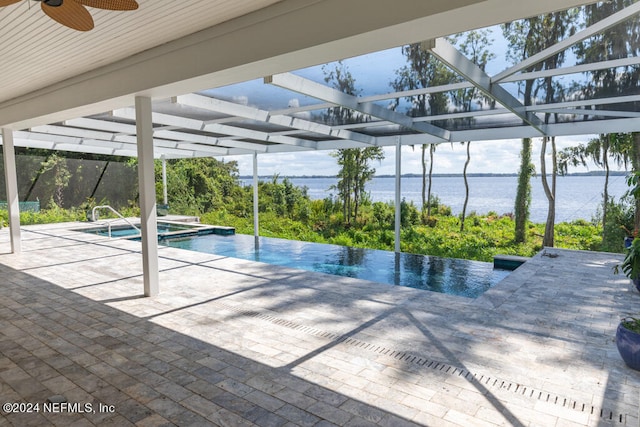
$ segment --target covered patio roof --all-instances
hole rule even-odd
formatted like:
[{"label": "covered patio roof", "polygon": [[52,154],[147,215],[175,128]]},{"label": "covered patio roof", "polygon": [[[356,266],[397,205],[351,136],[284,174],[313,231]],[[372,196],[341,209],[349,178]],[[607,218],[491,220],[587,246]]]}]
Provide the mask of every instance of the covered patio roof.
[{"label": "covered patio roof", "polygon": [[[593,99],[577,93],[571,100],[525,106],[517,94],[517,84],[527,80],[548,77],[578,76],[589,71],[612,69],[640,64],[637,57],[577,65],[537,72],[525,72],[527,68],[637,14],[640,4],[636,3],[522,62],[490,75],[481,70],[443,37],[432,37],[423,43],[437,58],[457,73],[461,80],[457,83],[402,92],[376,89],[359,96],[350,96],[330,87],[317,73],[319,66],[299,60],[283,61],[292,65],[267,66],[258,80],[240,81],[227,75],[223,78],[217,73],[201,76],[202,84],[195,93],[180,93],[181,88],[195,88],[192,79],[143,91],[151,94],[154,156],[168,158],[220,156],[381,146],[408,145],[468,141],[640,131],[639,93]],[[0,103],[0,120],[13,116],[21,120],[6,125],[14,130],[15,146],[137,157],[136,116],[130,96],[107,99],[67,110],[45,112],[38,100],[48,101],[51,94],[86,83],[73,81],[78,77],[65,81],[60,89],[43,90]],[[485,106],[465,113],[452,108],[444,113],[415,117],[388,108],[389,102],[423,94],[444,93],[471,87],[478,88],[488,99]],[[337,106],[351,109],[363,119],[358,123],[328,124],[324,111]],[[362,58],[374,69],[388,58],[390,49],[366,54]],[[357,52],[368,51],[369,46],[358,49],[341,49],[332,55],[321,55],[318,59],[339,59]],[[29,117],[18,107],[30,105],[35,101],[41,111],[40,117]],[[449,27],[450,32],[468,29],[469,25],[462,20]],[[416,42],[422,40],[397,34],[394,43]],[[141,2],[142,14],[150,13],[151,6]],[[436,14],[459,14],[461,8]],[[421,36],[443,35],[433,31],[426,31]],[[543,117],[550,112],[553,120],[546,124]],[[254,77],[256,69],[238,76]],[[295,65],[312,65],[306,68],[285,69]],[[494,24],[494,20],[484,19],[477,23]],[[401,25],[414,28],[415,22],[406,22]],[[102,76],[85,76],[89,82]],[[100,111],[101,106],[118,107]],[[112,31],[107,20],[105,32]],[[201,9],[194,8],[193,13],[202,13]],[[164,96],[154,97],[155,91]],[[285,71],[270,74],[277,69]],[[388,47],[388,42],[378,46]]]}]

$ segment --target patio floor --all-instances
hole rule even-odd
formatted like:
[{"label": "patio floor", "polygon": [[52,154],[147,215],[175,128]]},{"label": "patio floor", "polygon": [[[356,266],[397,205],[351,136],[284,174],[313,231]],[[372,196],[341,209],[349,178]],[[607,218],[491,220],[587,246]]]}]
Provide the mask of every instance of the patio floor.
[{"label": "patio floor", "polygon": [[[160,296],[142,298],[140,243],[70,231],[79,223],[22,227],[23,254],[11,255],[7,228],[0,230],[0,403],[40,403],[36,413],[0,411],[0,426],[84,426],[97,425],[344,426],[639,426],[640,373],[627,368],[618,355],[613,338],[620,317],[640,311],[640,296],[624,277],[612,274],[612,267],[622,259],[619,255],[547,249],[478,299],[469,299],[170,248],[160,247]],[[67,405],[43,405],[53,395],[65,396]]]}]

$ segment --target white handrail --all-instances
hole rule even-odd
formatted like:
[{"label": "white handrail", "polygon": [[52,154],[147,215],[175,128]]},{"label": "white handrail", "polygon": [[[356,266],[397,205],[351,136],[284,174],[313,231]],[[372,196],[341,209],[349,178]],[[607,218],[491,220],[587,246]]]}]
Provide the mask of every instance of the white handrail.
[{"label": "white handrail", "polygon": [[[100,205],[102,206],[97,206],[92,209],[92,221],[95,222],[96,220],[96,211],[100,209],[108,209],[131,226],[139,233],[141,233],[141,230],[109,205]],[[106,222],[108,229],[108,237],[111,238],[111,222]]]}]

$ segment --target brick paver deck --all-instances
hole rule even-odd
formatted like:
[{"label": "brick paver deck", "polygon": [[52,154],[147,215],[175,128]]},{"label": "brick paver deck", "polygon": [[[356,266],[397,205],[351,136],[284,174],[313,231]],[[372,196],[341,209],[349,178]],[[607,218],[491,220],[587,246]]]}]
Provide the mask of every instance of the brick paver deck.
[{"label": "brick paver deck", "polygon": [[[469,299],[162,247],[159,297],[142,298],[140,244],[125,240],[111,240],[69,230],[78,223],[23,227],[23,254],[9,254],[8,231],[0,229],[0,403],[26,403],[14,413],[0,410],[0,426],[178,425],[267,426],[638,426],[640,374],[627,368],[618,355],[613,338],[620,317],[640,311],[640,296],[624,277],[612,275],[612,267],[622,259],[619,255],[547,249],[478,299]],[[64,396],[65,404],[45,404],[53,395]]]}]

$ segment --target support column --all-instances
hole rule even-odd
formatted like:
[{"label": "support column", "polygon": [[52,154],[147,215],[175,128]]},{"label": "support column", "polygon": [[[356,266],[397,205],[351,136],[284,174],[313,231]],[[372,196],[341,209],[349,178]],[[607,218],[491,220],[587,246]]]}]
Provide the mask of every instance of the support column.
[{"label": "support column", "polygon": [[259,249],[259,216],[258,193],[258,173],[257,152],[254,152],[253,157],[253,212],[254,228],[255,250]]},{"label": "support column", "polygon": [[17,183],[17,175],[15,154],[12,130],[3,128],[2,130],[3,146],[3,153],[7,201],[10,226],[11,253],[21,253],[20,215],[19,208],[19,199]]},{"label": "support column", "polygon": [[401,221],[401,136],[396,136],[396,149],[395,158],[396,162],[395,167],[395,253],[401,253],[400,239]]},{"label": "support column", "polygon": [[141,239],[143,264],[144,296],[156,296],[159,292],[159,274],[156,206],[153,137],[151,98],[137,96],[135,100],[138,164],[139,193],[141,228]]},{"label": "support column", "polygon": [[161,155],[162,165],[162,174],[163,196],[163,204],[166,206],[168,203],[167,179],[166,163],[166,159],[165,155]]}]

